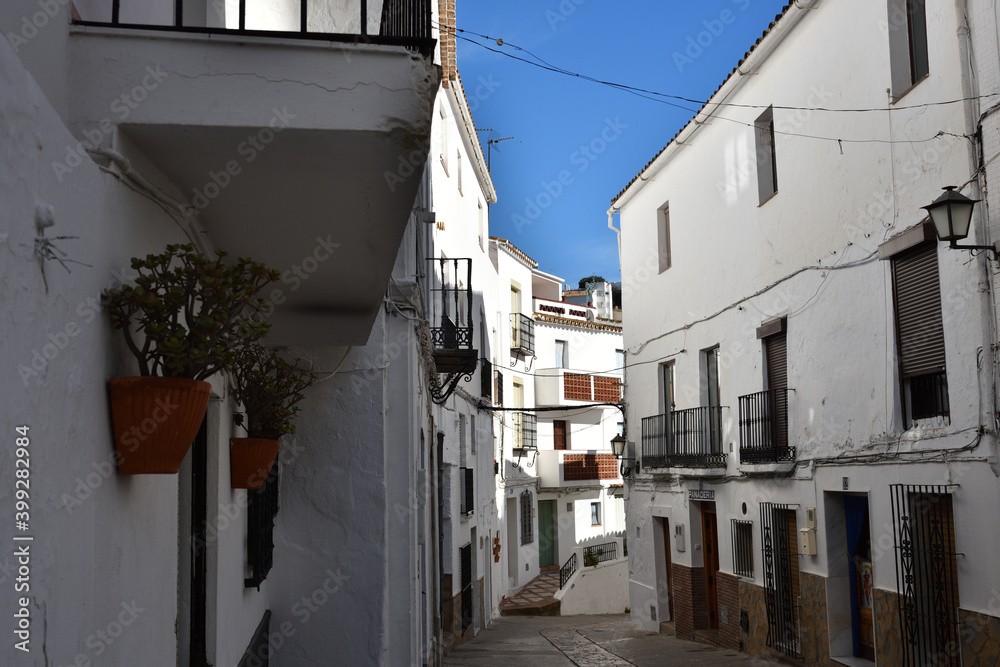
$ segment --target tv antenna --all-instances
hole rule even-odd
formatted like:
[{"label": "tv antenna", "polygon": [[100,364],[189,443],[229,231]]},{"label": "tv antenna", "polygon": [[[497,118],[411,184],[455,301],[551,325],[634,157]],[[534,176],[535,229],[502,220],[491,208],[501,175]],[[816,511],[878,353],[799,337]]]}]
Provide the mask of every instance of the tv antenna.
[{"label": "tv antenna", "polygon": [[491,153],[492,145],[515,139],[512,135],[508,137],[495,138],[487,140],[488,151],[487,160],[487,164],[488,170],[490,169],[491,157]]}]

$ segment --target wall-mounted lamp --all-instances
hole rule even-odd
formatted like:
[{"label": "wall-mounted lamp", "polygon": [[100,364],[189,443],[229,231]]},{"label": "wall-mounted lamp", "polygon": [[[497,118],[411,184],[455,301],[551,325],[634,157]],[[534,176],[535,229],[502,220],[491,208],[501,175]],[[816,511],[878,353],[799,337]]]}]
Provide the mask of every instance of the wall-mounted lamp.
[{"label": "wall-mounted lamp", "polygon": [[625,458],[625,451],[627,443],[626,439],[623,435],[619,434],[611,439],[611,444],[614,455],[621,460],[620,467],[620,473],[623,478],[630,476],[633,459],[629,458]]},{"label": "wall-mounted lamp", "polygon": [[986,250],[991,253],[994,260],[998,259],[998,245],[958,245],[957,241],[968,237],[973,208],[976,203],[981,200],[969,198],[956,191],[955,186],[945,186],[944,193],[931,204],[922,208],[928,211],[938,237],[942,241],[948,241],[952,249]]}]

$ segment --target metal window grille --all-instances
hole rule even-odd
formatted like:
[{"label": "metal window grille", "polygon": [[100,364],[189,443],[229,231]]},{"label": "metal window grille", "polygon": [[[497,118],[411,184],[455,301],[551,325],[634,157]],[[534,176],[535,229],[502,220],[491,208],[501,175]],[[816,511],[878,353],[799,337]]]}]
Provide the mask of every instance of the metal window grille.
[{"label": "metal window grille", "polygon": [[535,348],[534,343],[534,321],[531,317],[518,313],[511,313],[511,330],[512,334],[511,345],[511,349],[515,350],[528,354],[533,353]]},{"label": "metal window grille", "polygon": [[261,489],[248,491],[247,521],[248,525],[247,550],[252,576],[245,579],[244,586],[248,588],[254,587],[258,588],[266,578],[273,564],[273,522],[279,508],[278,496],[279,482],[279,462],[276,460]]},{"label": "metal window grille", "polygon": [[532,493],[529,491],[523,491],[520,496],[521,532],[521,544],[523,545],[532,543],[534,541],[532,520]]},{"label": "metal window grille", "polygon": [[891,487],[899,619],[903,640],[904,665],[931,665],[960,666],[960,656],[953,650],[959,643],[957,610],[959,606],[957,564],[951,489],[956,485],[913,485],[895,484]]},{"label": "metal window grille", "polygon": [[512,412],[512,419],[514,430],[514,448],[537,449],[537,419],[536,414],[520,412]]},{"label": "metal window grille", "polygon": [[496,370],[496,398],[495,403],[500,406],[504,406],[504,379],[502,371]]},{"label": "metal window grille", "polygon": [[461,615],[462,631],[463,635],[472,625],[473,619],[472,553],[472,547],[471,543],[460,548],[461,586]]},{"label": "metal window grille", "polygon": [[753,540],[752,521],[732,519],[733,565],[735,575],[753,578],[754,574],[753,551]]},{"label": "metal window grille", "polygon": [[766,645],[792,657],[798,657],[798,639],[796,607],[798,592],[797,537],[795,533],[794,509],[788,505],[773,503],[761,503],[760,512],[762,531],[762,547],[765,599],[768,627]]}]

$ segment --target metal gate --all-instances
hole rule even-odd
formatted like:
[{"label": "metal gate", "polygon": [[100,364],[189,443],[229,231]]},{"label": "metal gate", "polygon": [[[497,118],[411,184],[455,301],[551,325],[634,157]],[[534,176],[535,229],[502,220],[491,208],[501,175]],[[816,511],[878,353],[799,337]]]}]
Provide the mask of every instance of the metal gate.
[{"label": "metal gate", "polygon": [[949,489],[958,485],[891,485],[899,619],[903,642],[904,665],[960,666],[960,657],[955,649],[959,644],[957,609],[959,604],[952,498]]},{"label": "metal gate", "polygon": [[766,645],[792,657],[798,657],[796,599],[798,564],[791,562],[792,554],[796,553],[797,539],[788,526],[790,520],[794,527],[794,518],[789,519],[788,512],[794,512],[793,506],[774,503],[761,503],[760,512],[762,531],[762,547],[765,599],[768,627]]}]

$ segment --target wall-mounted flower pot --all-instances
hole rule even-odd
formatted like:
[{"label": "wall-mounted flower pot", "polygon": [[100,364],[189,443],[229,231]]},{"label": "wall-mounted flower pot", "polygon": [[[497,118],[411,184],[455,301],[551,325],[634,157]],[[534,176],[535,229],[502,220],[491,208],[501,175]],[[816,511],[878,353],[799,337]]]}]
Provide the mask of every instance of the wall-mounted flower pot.
[{"label": "wall-mounted flower pot", "polygon": [[170,474],[177,473],[203,421],[210,396],[210,383],[183,378],[141,377],[110,378],[109,383],[116,450],[118,457],[118,471],[123,474]]},{"label": "wall-mounted flower pot", "polygon": [[231,438],[230,466],[231,470],[231,488],[246,489],[257,489],[261,488],[269,473],[279,452],[279,440],[252,438]]}]

